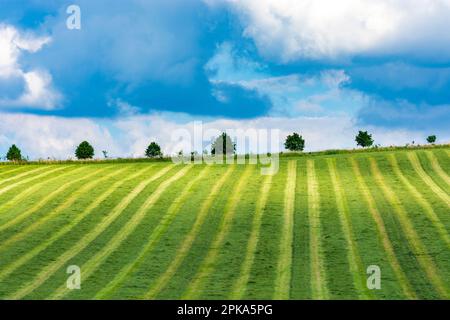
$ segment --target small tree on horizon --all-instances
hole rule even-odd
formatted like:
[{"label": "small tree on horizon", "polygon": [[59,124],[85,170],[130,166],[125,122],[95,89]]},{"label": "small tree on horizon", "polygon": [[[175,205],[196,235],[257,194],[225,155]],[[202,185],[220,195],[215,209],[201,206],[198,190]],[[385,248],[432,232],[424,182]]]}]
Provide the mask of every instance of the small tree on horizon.
[{"label": "small tree on horizon", "polygon": [[6,156],[6,159],[10,161],[21,161],[22,159],[21,151],[14,143],[9,149]]},{"label": "small tree on horizon", "polygon": [[372,146],[374,142],[373,138],[372,140],[372,135],[370,134],[366,131],[359,131],[358,135],[356,136],[355,140],[357,143],[357,145],[363,147],[363,148]]},{"label": "small tree on horizon", "polygon": [[295,151],[300,152],[304,150],[305,145],[305,141],[302,136],[297,133],[293,133],[292,135],[288,135],[284,144],[286,149],[290,151]]},{"label": "small tree on horizon", "polygon": [[162,157],[161,147],[155,142],[151,142],[149,146],[147,148],[145,154],[148,158],[151,158]]},{"label": "small tree on horizon", "polygon": [[211,155],[223,155],[227,156],[235,154],[236,150],[236,145],[232,140],[230,136],[224,132],[222,134],[215,139],[211,146]]},{"label": "small tree on horizon", "polygon": [[83,141],[76,149],[75,154],[77,158],[77,159],[81,160],[86,159],[92,159],[94,155],[94,149],[87,141]]},{"label": "small tree on horizon", "polygon": [[437,139],[436,135],[431,135],[429,136],[428,136],[426,140],[427,140],[428,143],[433,144],[435,143]]}]

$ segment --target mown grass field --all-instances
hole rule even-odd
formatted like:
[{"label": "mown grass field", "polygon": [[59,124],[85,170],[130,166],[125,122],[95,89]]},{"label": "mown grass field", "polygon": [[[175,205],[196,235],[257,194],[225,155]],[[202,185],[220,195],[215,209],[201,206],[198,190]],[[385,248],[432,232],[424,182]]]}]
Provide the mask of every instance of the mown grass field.
[{"label": "mown grass field", "polygon": [[[450,299],[450,148],[438,148],[431,150],[424,150],[313,156],[281,159],[279,174],[263,177],[257,165],[174,165],[170,163],[62,164],[52,165],[0,166],[0,299],[304,299]],[[81,290],[70,290],[66,288],[67,268],[70,264],[81,267]],[[366,285],[367,267],[375,264],[381,268],[381,290],[369,290]]]}]

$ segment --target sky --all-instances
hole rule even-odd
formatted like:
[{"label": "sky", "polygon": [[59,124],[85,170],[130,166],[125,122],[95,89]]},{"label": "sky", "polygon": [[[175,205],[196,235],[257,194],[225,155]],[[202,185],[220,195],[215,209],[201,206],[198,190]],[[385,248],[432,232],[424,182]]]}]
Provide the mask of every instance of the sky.
[{"label": "sky", "polygon": [[[218,130],[279,130],[279,141],[251,152],[282,151],[284,138],[295,130],[306,138],[306,151],[355,147],[354,137],[358,130],[367,130],[372,133],[376,143],[384,146],[423,143],[428,135],[436,134],[440,143],[449,143],[450,136],[450,0],[194,0],[95,0],[0,0],[0,156],[4,155],[11,144],[17,144],[28,158],[72,158],[75,146],[84,140],[90,141],[102,157],[101,150],[107,150],[111,157],[141,157],[150,141],[158,141],[166,154],[173,154],[182,149],[186,152],[197,147],[190,143],[179,143],[172,133],[187,130],[192,132],[195,124],[201,122],[204,128]],[[73,12],[66,12],[71,4],[80,7],[80,29],[68,29],[67,22]]]}]

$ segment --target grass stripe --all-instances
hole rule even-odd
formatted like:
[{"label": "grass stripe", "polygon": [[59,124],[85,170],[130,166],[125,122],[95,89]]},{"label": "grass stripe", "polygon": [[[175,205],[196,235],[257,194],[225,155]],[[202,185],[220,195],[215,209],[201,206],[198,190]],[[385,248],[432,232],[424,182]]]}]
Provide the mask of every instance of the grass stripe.
[{"label": "grass stripe", "polygon": [[199,296],[204,284],[204,282],[207,277],[214,269],[214,265],[222,247],[225,239],[231,227],[238,203],[240,200],[242,195],[243,189],[248,181],[250,175],[254,168],[254,166],[248,165],[234,190],[233,195],[229,198],[225,208],[221,222],[218,227],[218,231],[212,243],[206,256],[202,262],[194,278],[184,294],[182,299],[194,299]]},{"label": "grass stripe", "polygon": [[[22,178],[35,173],[38,172],[45,170],[49,168],[48,166],[41,166],[43,167],[36,168],[14,176],[8,178],[0,181],[0,185],[2,185],[6,183],[7,182],[14,180],[19,180]],[[2,189],[3,188],[0,188],[0,193]],[[21,182],[20,180],[19,182]]]},{"label": "grass stripe", "polygon": [[356,243],[354,239],[350,217],[350,213],[340,179],[339,175],[336,169],[336,159],[327,159],[328,167],[335,195],[339,218],[348,249],[347,252],[347,257],[355,288],[357,291],[360,299],[368,299],[375,297],[367,291],[366,280],[362,275],[365,274],[362,261],[358,251]]},{"label": "grass stripe", "polygon": [[[103,248],[81,266],[84,281],[86,281],[101,265],[123,242],[136,228],[146,216],[149,211],[159,199],[164,192],[175,182],[187,174],[188,171],[192,169],[193,165],[186,165],[186,166],[168,179],[163,181],[144,203],[139,208],[125,225],[117,233],[109,242],[107,246]],[[60,299],[69,292],[65,283],[57,289],[49,299]]]},{"label": "grass stripe", "polygon": [[[29,183],[40,178],[44,177],[67,168],[67,166],[63,166],[65,167],[57,167],[53,169],[45,171],[45,172],[39,174],[26,179],[22,179],[5,187],[0,190],[0,195],[5,193],[10,190],[16,187],[24,184]],[[48,168],[44,167],[39,170],[39,172],[43,170]],[[34,173],[37,170],[33,170]],[[19,175],[15,177],[19,177],[21,175]]]},{"label": "grass stripe", "polygon": [[410,284],[396,256],[385,226],[384,222],[380,213],[376,206],[375,201],[368,188],[361,173],[357,162],[354,158],[350,158],[351,163],[360,189],[361,190],[368,205],[369,211],[377,226],[379,237],[382,241],[383,246],[388,258],[389,263],[395,274],[405,296],[410,299],[418,299]]},{"label": "grass stripe", "polygon": [[440,295],[445,298],[449,298],[450,294],[438,274],[437,268],[435,267],[434,263],[413,227],[407,213],[401,204],[400,200],[398,198],[385,182],[376,162],[372,157],[370,159],[371,170],[377,184],[383,191],[386,198],[397,214],[397,217],[400,223],[402,229],[410,244],[414,254],[426,275]]},{"label": "grass stripe", "polygon": [[315,169],[314,160],[307,160],[308,199],[308,214],[310,229],[310,245],[311,267],[311,284],[313,299],[329,299],[329,294],[326,282],[326,277],[322,255],[321,240],[320,211],[320,196],[318,190],[318,184]]},{"label": "grass stripe", "polygon": [[31,282],[14,293],[10,295],[7,299],[13,300],[14,299],[21,299],[39,287],[69,260],[84,249],[115,221],[131,202],[152,182],[158,179],[170,170],[173,166],[168,166],[149,178],[141,182],[114,207],[109,215],[104,218],[95,228],[83,237],[81,241],[77,242],[74,246],[67,250],[53,262],[45,267]]},{"label": "grass stripe", "polygon": [[43,185],[48,184],[67,176],[78,172],[84,169],[83,167],[80,167],[75,169],[68,172],[66,172],[60,175],[57,175],[49,179],[44,180],[37,183],[25,189],[24,189],[9,200],[0,205],[0,213],[8,207],[11,207],[15,205],[13,204],[19,203],[26,199],[27,197],[36,192],[40,189]]},{"label": "grass stripe", "polygon": [[[60,205],[56,208],[13,236],[3,241],[0,245],[0,252],[2,251],[13,243],[25,237],[30,233],[42,225],[50,219],[65,209],[68,208],[76,201],[80,194],[88,191],[98,183],[108,178],[109,175],[98,180],[93,181],[85,185],[76,191]],[[74,184],[80,181],[86,180],[106,170],[108,168],[104,168],[71,181],[71,182],[65,184],[42,199],[36,204],[13,219],[4,224],[0,227],[0,231],[3,231],[16,225],[27,218],[31,215],[39,210],[60,193],[67,189]]]},{"label": "grass stripe", "polygon": [[251,269],[253,264],[258,243],[262,220],[264,211],[272,184],[273,175],[268,175],[263,182],[253,218],[252,229],[247,246],[246,254],[242,265],[240,274],[233,287],[230,297],[230,299],[237,300],[241,299],[245,294],[250,276]]},{"label": "grass stripe", "polygon": [[412,152],[408,152],[407,154],[408,158],[417,174],[419,175],[421,179],[425,182],[432,191],[446,203],[449,208],[450,206],[450,198],[445,191],[442,190],[431,178],[424,170],[421,165],[416,153]]},{"label": "grass stripe", "polygon": [[[3,170],[0,172],[0,176],[1,176],[15,172],[23,169],[25,167],[21,166],[19,166],[10,170]],[[0,181],[0,183],[3,183],[4,179],[3,181]],[[10,169],[9,167],[8,169]]]},{"label": "grass stripe", "polygon": [[284,195],[284,211],[283,228],[280,243],[280,252],[278,260],[277,273],[277,277],[275,281],[274,295],[274,299],[279,300],[286,300],[290,298],[290,294],[292,270],[292,256],[293,246],[294,224],[294,216],[295,198],[297,165],[297,161],[289,161],[288,164],[287,180]]},{"label": "grass stripe", "polygon": [[[113,193],[116,189],[126,181],[138,177],[143,170],[141,170],[136,174],[132,175],[125,180],[118,181],[101,195],[94,200],[83,212],[79,214],[72,220],[62,228],[55,233],[49,238],[42,242],[34,248],[28,251],[22,256],[0,270],[0,281],[2,281],[9,275],[46,249],[59,240],[76,226],[88,215]],[[126,169],[122,169],[115,172],[114,176],[122,174]]]},{"label": "grass stripe", "polygon": [[389,157],[389,161],[394,172],[406,187],[420,205],[429,219],[437,230],[439,234],[442,239],[447,245],[450,249],[450,238],[443,223],[442,223],[430,204],[423,196],[409,181],[403,174],[399,166],[396,158],[394,154],[390,154]]},{"label": "grass stripe", "polygon": [[207,216],[209,211],[213,204],[222,187],[235,169],[234,164],[228,168],[226,172],[216,183],[213,187],[207,199],[202,204],[195,222],[191,230],[183,240],[182,244],[178,249],[175,258],[164,273],[159,277],[144,296],[145,299],[154,299],[164,287],[165,287],[179,267],[188,253]]},{"label": "grass stripe", "polygon": [[196,178],[191,180],[186,186],[176,200],[171,204],[162,220],[151,234],[147,241],[145,246],[141,249],[135,260],[132,261],[125,265],[107,285],[95,295],[94,299],[106,299],[112,295],[141,265],[146,257],[152,252],[162,236],[163,236],[182,207],[182,206],[188,199],[191,194],[194,187],[209,174],[211,170],[211,166],[206,166]]},{"label": "grass stripe", "polygon": [[426,154],[431,164],[433,169],[447,184],[448,185],[450,185],[450,178],[442,168],[439,163],[433,152],[429,151],[425,151]]}]

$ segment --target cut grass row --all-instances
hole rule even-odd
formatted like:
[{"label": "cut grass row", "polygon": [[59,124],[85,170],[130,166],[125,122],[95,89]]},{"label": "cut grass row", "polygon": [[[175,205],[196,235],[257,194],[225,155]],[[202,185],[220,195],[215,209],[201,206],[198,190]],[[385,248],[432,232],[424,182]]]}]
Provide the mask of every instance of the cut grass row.
[{"label": "cut grass row", "polygon": [[[0,245],[0,296],[8,298],[273,298],[281,299],[314,298],[448,298],[449,280],[448,233],[449,229],[448,204],[443,196],[448,196],[447,153],[402,153],[332,158],[328,157],[282,161],[279,174],[273,177],[261,177],[254,166],[220,166],[172,169],[168,164],[159,164],[154,168],[141,164],[115,165],[116,171],[103,165],[88,171],[104,180],[89,185],[74,183],[58,195],[59,205],[54,205],[50,199],[35,210],[36,218],[29,223],[17,220],[18,233],[0,234],[9,244],[3,250]],[[84,276],[81,290],[69,291],[65,289],[66,269],[69,264],[81,265]],[[383,279],[382,290],[369,292],[365,286],[366,267],[373,264],[381,265]],[[46,170],[22,175],[29,181],[23,184],[29,189],[39,190],[38,179],[30,179]],[[7,215],[6,221],[12,221],[22,214],[21,210],[10,213],[0,211],[0,219]],[[61,170],[61,183],[54,191],[70,182],[63,183],[64,176],[81,169]],[[0,187],[19,180],[11,179],[5,183],[0,174]],[[6,201],[23,196],[6,193]],[[152,176],[144,178],[138,168]],[[52,176],[52,186],[58,179]],[[96,168],[104,168],[102,175]],[[4,230],[15,229],[14,224]],[[37,204],[25,203],[25,207]]]}]

